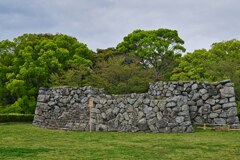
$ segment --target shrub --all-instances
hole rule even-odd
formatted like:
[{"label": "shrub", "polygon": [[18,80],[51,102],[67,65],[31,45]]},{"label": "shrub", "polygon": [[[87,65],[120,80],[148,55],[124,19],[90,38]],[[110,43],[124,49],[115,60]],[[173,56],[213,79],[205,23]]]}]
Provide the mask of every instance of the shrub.
[{"label": "shrub", "polygon": [[21,113],[22,109],[17,105],[10,105],[12,106],[8,106],[0,107],[0,114],[4,114],[15,113]]},{"label": "shrub", "polygon": [[32,114],[0,114],[0,122],[32,122],[34,117],[34,115]]}]

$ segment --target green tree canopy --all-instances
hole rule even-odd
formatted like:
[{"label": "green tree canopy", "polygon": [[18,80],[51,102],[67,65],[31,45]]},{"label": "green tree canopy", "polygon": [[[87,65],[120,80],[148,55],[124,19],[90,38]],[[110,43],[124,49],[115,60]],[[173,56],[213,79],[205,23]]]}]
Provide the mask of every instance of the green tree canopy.
[{"label": "green tree canopy", "polygon": [[88,49],[86,45],[78,42],[76,38],[69,36],[61,34],[54,35],[48,34],[25,34],[16,38],[12,41],[5,40],[0,42],[0,75],[1,79],[0,83],[1,89],[1,100],[0,104],[4,105],[8,105],[17,106],[21,108],[21,112],[26,113],[31,113],[34,111],[36,99],[39,87],[48,86],[50,82],[50,75],[54,73],[58,73],[59,71],[64,70],[71,69],[72,65],[76,66],[80,65],[91,66],[92,64],[92,60],[94,56],[92,51]]},{"label": "green tree canopy", "polygon": [[88,77],[87,84],[96,87],[101,88],[105,88],[105,89],[108,93],[115,94],[120,94],[131,93],[135,92],[140,93],[146,92],[148,89],[149,82],[153,81],[152,77],[151,69],[145,69],[141,66],[140,66],[138,61],[132,57],[131,56],[132,61],[129,61],[130,58],[125,56],[115,56],[110,58],[106,61],[99,61],[96,65],[94,69],[92,74]]},{"label": "green tree canopy", "polygon": [[135,55],[141,58],[141,64],[145,67],[153,67],[156,71],[158,80],[159,79],[161,79],[165,77],[169,77],[169,73],[171,73],[172,65],[173,67],[176,63],[175,59],[181,56],[181,53],[185,52],[185,48],[183,47],[184,41],[179,37],[177,31],[175,30],[163,29],[160,29],[156,30],[151,30],[147,31],[141,30],[136,30],[131,33],[125,37],[124,38],[123,42],[119,43],[117,46],[117,51],[125,53],[131,55]]}]

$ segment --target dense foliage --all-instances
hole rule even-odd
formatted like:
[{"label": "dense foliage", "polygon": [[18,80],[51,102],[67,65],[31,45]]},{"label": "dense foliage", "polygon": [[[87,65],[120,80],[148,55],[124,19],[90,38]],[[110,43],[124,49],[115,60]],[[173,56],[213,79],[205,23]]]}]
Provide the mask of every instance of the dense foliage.
[{"label": "dense foliage", "polygon": [[118,51],[131,55],[137,56],[141,59],[141,63],[145,68],[150,67],[156,70],[156,80],[168,80],[173,68],[176,64],[176,59],[181,57],[181,53],[185,52],[185,48],[182,46],[184,42],[178,35],[177,31],[173,30],[165,29],[159,29],[157,30],[151,30],[147,31],[141,30],[136,30],[131,33],[124,38],[123,42],[119,43],[117,46]]},{"label": "dense foliage", "polygon": [[88,49],[84,44],[78,42],[75,38],[65,35],[59,34],[55,35],[47,34],[25,34],[21,36],[16,38],[12,41],[5,40],[0,42],[0,79],[1,77],[0,86],[0,105],[11,105],[5,109],[11,111],[9,112],[33,113],[35,108],[36,103],[36,98],[38,91],[39,87],[46,86],[50,86],[50,78],[51,74],[61,72],[59,71],[68,70],[72,68],[72,66],[77,66],[81,65],[88,66],[92,65],[93,52]]},{"label": "dense foliage", "polygon": [[139,65],[139,63],[137,59],[133,57],[117,56],[115,57],[107,59],[109,60],[100,61],[97,63],[94,69],[92,74],[88,77],[88,85],[90,85],[96,87],[103,87],[108,93],[117,94],[136,93],[142,93],[147,91],[148,89],[149,82],[153,82],[152,74],[153,76],[153,71],[150,69],[146,69]]},{"label": "dense foliage", "polygon": [[184,42],[178,35],[177,31],[166,29],[160,29],[147,31],[141,30],[136,30],[125,37],[115,48],[97,49],[96,53],[88,49],[85,44],[78,42],[76,38],[67,35],[59,34],[54,35],[48,34],[25,34],[16,38],[12,41],[6,40],[0,41],[0,113],[33,113],[35,108],[38,91],[39,87],[66,86],[82,86],[89,85],[96,87],[104,88],[108,93],[117,94],[146,92],[148,89],[148,83],[154,81],[163,80],[190,81],[188,80],[211,81],[219,81],[225,79],[230,79],[234,82],[237,95],[238,104],[240,104],[240,41],[235,39],[216,43],[215,42],[209,50],[203,49],[195,50],[194,52],[185,54],[181,57],[185,50],[183,46]]}]

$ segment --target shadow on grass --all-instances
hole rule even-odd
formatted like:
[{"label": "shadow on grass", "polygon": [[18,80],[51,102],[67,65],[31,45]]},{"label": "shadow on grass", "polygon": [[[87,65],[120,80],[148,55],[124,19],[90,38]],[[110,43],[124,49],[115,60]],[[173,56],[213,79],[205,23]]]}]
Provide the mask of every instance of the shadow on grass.
[{"label": "shadow on grass", "polygon": [[23,158],[35,156],[40,153],[47,152],[49,152],[49,149],[45,148],[38,148],[34,149],[28,148],[0,148],[0,157],[6,157],[4,158],[11,157],[19,157]]}]

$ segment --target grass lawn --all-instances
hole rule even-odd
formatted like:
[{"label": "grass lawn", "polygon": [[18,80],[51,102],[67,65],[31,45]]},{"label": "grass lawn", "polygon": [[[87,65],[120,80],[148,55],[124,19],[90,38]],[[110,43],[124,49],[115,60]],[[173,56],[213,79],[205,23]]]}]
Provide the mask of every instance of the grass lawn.
[{"label": "grass lawn", "polygon": [[74,160],[89,159],[126,159],[147,160],[151,159],[168,160],[174,159],[179,160],[204,160],[208,159],[215,160],[240,160],[240,132],[238,131],[225,132],[203,131],[198,131],[194,133],[184,133],[180,134],[174,133],[167,134],[159,133],[128,133],[106,132],[82,132],[70,131],[52,130],[35,127],[30,124],[24,123],[20,124],[0,124],[0,160],[18,160],[22,159],[45,160],[61,160],[70,159]]}]

